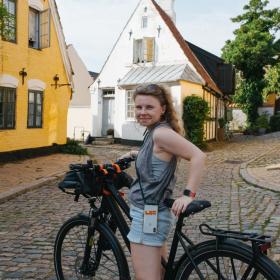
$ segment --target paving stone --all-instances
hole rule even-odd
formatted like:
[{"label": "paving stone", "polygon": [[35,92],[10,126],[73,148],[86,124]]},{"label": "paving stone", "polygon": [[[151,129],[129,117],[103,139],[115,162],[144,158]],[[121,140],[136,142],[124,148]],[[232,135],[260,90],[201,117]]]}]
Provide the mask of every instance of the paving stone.
[{"label": "paving stone", "polygon": [[[186,222],[183,230],[197,243],[207,238],[199,233],[198,225],[203,222],[207,222],[211,226],[225,229],[267,232],[274,238],[273,247],[270,251],[270,257],[280,263],[280,195],[270,190],[257,188],[247,183],[240,177],[239,170],[241,164],[249,161],[254,158],[256,154],[262,154],[265,146],[274,149],[279,148],[279,138],[273,136],[264,138],[252,137],[242,137],[235,139],[230,144],[225,144],[221,147],[214,147],[213,151],[207,153],[207,171],[198,193],[198,198],[210,200],[212,204],[211,208],[190,218]],[[88,213],[89,208],[87,202],[81,199],[78,203],[73,202],[73,196],[68,196],[57,189],[58,180],[46,184],[41,188],[25,193],[0,205],[0,279],[56,279],[53,264],[53,246],[57,232],[64,221],[80,212]],[[130,149],[129,147],[114,145],[109,147],[91,147],[91,151],[100,162],[116,158]],[[187,182],[189,164],[182,160],[178,168],[178,186],[174,192],[175,197],[180,195]],[[131,268],[131,260],[126,248],[126,255]],[[129,173],[135,177],[135,171],[130,167]],[[265,159],[268,165],[273,163]],[[167,242],[170,246],[171,237]],[[261,164],[261,160],[255,166]],[[277,160],[274,156],[272,161]],[[182,248],[178,251],[183,252]]]}]

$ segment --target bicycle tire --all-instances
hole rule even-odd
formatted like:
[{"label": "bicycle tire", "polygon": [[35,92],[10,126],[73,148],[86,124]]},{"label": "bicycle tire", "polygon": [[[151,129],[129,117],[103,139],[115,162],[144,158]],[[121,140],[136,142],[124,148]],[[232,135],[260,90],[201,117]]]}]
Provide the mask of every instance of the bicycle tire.
[{"label": "bicycle tire", "polygon": [[[200,279],[207,280],[241,280],[239,279],[247,280],[251,279],[258,280],[280,280],[280,267],[266,256],[262,254],[253,260],[253,253],[251,247],[239,241],[233,240],[226,240],[219,244],[218,251],[216,247],[216,240],[211,240],[199,244],[191,251],[191,255],[195,264],[197,265],[204,278],[201,278],[196,271],[194,266],[189,258],[185,254],[185,258],[181,263],[176,274],[176,280],[196,280]],[[219,279],[218,273],[214,271],[219,266],[222,275]],[[218,265],[216,261],[218,257],[219,265]],[[250,264],[252,264],[252,269],[250,270]],[[214,268],[210,268],[212,264]],[[249,273],[246,277],[245,273]]]},{"label": "bicycle tire", "polygon": [[101,250],[102,254],[99,266],[94,268],[94,275],[85,275],[80,271],[81,265],[83,261],[84,251],[87,235],[89,221],[89,217],[84,215],[79,215],[69,219],[63,224],[58,233],[56,238],[54,250],[54,262],[56,275],[58,280],[79,279],[118,279],[125,280],[130,279],[128,265],[123,251],[118,241],[108,226],[108,225],[101,223],[96,226],[94,235],[91,240],[93,243],[90,259],[90,263],[94,266],[97,250]]}]

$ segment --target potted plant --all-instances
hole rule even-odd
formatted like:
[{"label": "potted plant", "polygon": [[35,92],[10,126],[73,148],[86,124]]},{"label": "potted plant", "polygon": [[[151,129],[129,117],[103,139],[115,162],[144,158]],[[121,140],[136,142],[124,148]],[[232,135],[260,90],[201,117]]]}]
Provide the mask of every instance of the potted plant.
[{"label": "potted plant", "polygon": [[217,132],[217,140],[220,141],[224,141],[225,130],[226,120],[223,118],[219,118],[218,120],[218,124],[219,126]]},{"label": "potted plant", "polygon": [[269,118],[267,114],[263,114],[259,116],[256,120],[256,121],[255,125],[259,135],[261,135],[265,134],[268,129],[270,128],[269,123]]},{"label": "potted plant", "polygon": [[110,128],[108,129],[107,129],[106,133],[108,138],[113,138],[114,136],[114,129]]}]

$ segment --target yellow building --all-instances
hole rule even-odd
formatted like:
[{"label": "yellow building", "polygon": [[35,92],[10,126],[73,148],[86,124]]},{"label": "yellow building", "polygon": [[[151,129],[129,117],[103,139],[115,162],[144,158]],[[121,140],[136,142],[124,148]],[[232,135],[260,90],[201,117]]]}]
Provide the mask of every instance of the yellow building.
[{"label": "yellow building", "polygon": [[55,0],[4,0],[3,3],[14,18],[9,21],[2,32],[0,39],[0,152],[5,152],[51,146],[55,144],[64,144],[66,140],[67,112],[71,94],[71,79],[72,71],[66,51],[66,46],[56,5]]}]

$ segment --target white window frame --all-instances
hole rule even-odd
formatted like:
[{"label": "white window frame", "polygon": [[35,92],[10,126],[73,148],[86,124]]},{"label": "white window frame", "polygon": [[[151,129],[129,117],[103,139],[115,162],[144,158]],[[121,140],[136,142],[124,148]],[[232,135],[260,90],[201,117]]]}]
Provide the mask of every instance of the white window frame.
[{"label": "white window frame", "polygon": [[[155,38],[153,37],[143,37],[145,38],[138,39],[134,39],[133,46],[133,62],[134,64],[143,63],[151,63],[155,61]],[[148,43],[151,42],[152,44],[152,52],[151,59],[149,59],[148,54]]]},{"label": "white window frame", "polygon": [[135,121],[135,106],[133,98],[134,90],[127,90],[126,93],[125,98],[126,96],[125,109],[125,119],[131,121]]},{"label": "white window frame", "polygon": [[148,27],[148,17],[146,16],[142,16],[141,25],[142,28],[144,29]]}]

